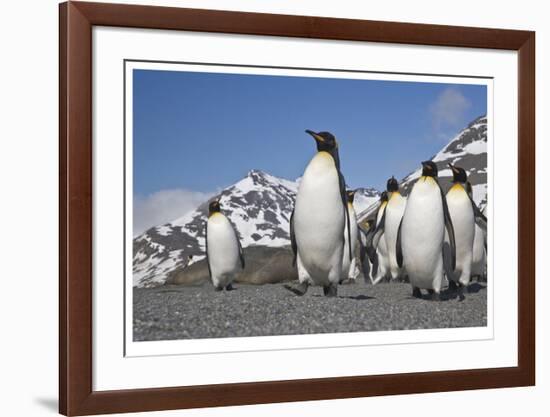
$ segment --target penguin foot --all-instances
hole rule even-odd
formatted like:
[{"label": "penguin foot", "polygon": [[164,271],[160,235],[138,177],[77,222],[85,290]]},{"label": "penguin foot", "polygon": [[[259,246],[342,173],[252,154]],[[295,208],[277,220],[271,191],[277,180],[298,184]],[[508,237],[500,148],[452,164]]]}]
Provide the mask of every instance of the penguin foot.
[{"label": "penguin foot", "polygon": [[461,302],[465,300],[464,291],[464,287],[461,285],[459,285],[457,290],[458,296],[458,301]]},{"label": "penguin foot", "polygon": [[231,283],[229,283],[225,288],[226,291],[230,291],[234,290],[234,289]]},{"label": "penguin foot", "polygon": [[214,288],[216,292],[219,292],[223,290],[223,287],[221,286],[215,286]]},{"label": "penguin foot", "polygon": [[331,285],[325,286],[323,287],[323,291],[325,296],[328,297],[336,297],[337,295],[337,286],[333,284],[329,284]]},{"label": "penguin foot", "polygon": [[420,288],[416,287],[413,287],[412,296],[415,298],[422,298],[422,294]]},{"label": "penguin foot", "polygon": [[283,287],[298,296],[302,296],[306,294],[307,291],[309,286],[307,282],[303,282],[298,285],[299,286],[294,287],[290,285],[285,284]]},{"label": "penguin foot", "polygon": [[459,288],[458,287],[455,281],[449,280],[449,284],[448,289],[451,291],[455,291]]},{"label": "penguin foot", "polygon": [[434,301],[438,302],[442,300],[441,299],[440,293],[434,291],[435,290],[430,290],[433,292],[429,293],[431,294],[431,300]]}]

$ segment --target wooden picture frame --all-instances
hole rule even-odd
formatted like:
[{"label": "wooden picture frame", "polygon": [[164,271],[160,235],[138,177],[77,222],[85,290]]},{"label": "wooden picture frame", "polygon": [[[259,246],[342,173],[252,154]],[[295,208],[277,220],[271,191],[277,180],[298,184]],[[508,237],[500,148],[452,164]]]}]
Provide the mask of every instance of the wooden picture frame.
[{"label": "wooden picture frame", "polygon": [[[312,400],[535,385],[535,33],[527,31],[475,28],[298,16],[111,4],[68,2],[60,5],[59,48],[59,124],[60,128],[59,189],[60,216],[59,301],[59,411],[66,415],[79,415],[145,411]],[[343,40],[509,50],[518,52],[518,155],[519,206],[518,211],[518,367],[312,379],[113,391],[92,391],[92,80],[92,26],[109,26]]]}]

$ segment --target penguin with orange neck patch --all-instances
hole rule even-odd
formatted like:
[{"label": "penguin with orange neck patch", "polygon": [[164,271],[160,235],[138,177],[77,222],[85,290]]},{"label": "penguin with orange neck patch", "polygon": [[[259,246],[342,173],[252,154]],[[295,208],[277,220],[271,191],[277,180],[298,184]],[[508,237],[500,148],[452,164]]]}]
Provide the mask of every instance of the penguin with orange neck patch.
[{"label": "penguin with orange neck patch", "polygon": [[[464,300],[463,290],[470,282],[472,267],[474,239],[475,235],[476,217],[486,224],[486,219],[472,199],[470,191],[471,187],[467,180],[467,176],[466,171],[462,168],[452,164],[448,164],[453,174],[453,184],[446,194],[446,198],[447,204],[454,228],[456,251],[456,265],[453,270],[449,262],[450,257],[445,255],[445,268],[450,288],[458,290],[460,300]],[[445,251],[449,250],[447,244]]]},{"label": "penguin with orange neck patch", "polygon": [[226,216],[222,213],[219,199],[215,199],[209,203],[209,211],[208,218],[205,229],[206,258],[211,281],[217,291],[226,290],[232,290],[232,283],[237,273],[244,269],[245,265],[243,250],[236,232],[233,226]]},{"label": "penguin with orange neck patch", "polygon": [[390,269],[390,264],[388,256],[388,250],[384,233],[385,229],[384,230],[386,211],[389,200],[389,195],[387,191],[383,191],[380,196],[379,205],[374,219],[375,221],[375,226],[373,231],[368,235],[366,249],[369,259],[373,267],[371,272],[373,286],[389,275]]},{"label": "penguin with orange neck patch", "polygon": [[[330,133],[305,130],[316,142],[317,152],[307,166],[301,179],[290,221],[291,246],[294,253],[294,265],[298,261],[303,271],[299,276],[300,282],[296,288],[285,284],[285,288],[300,296],[305,294],[309,285],[322,286],[325,296],[333,297],[337,295],[337,286],[340,280],[342,271],[342,261],[345,251],[351,263],[352,256],[350,222],[347,207],[347,201],[344,177],[341,173],[337,139]],[[347,227],[348,245],[344,245],[344,233]]]},{"label": "penguin with orange neck patch", "polygon": [[402,269],[397,265],[396,256],[396,245],[398,229],[406,207],[406,200],[399,191],[399,186],[397,180],[392,176],[387,182],[386,192],[387,202],[383,208],[383,213],[373,237],[373,246],[377,247],[380,243],[385,244],[385,250],[387,254],[387,266],[388,272],[394,280],[400,277],[403,273]]},{"label": "penguin with orange neck patch", "polygon": [[446,230],[449,237],[450,247],[451,269],[454,270],[455,256],[455,242],[453,225],[445,196],[437,180],[438,172],[437,165],[432,161],[423,161],[422,166],[422,174],[414,184],[408,197],[405,211],[398,230],[396,246],[396,258],[399,268],[405,267],[413,289],[413,297],[422,298],[421,289],[428,290],[434,300],[439,300],[444,275],[443,250]]}]

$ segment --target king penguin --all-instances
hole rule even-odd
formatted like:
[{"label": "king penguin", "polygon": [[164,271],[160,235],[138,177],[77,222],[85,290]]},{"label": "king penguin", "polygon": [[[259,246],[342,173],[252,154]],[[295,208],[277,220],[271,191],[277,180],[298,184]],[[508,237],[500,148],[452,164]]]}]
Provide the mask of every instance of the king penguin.
[{"label": "king penguin", "polygon": [[[476,221],[476,217],[486,224],[486,219],[472,199],[471,194],[471,185],[468,183],[466,171],[462,168],[449,163],[449,166],[453,174],[453,184],[447,193],[446,198],[449,211],[454,229],[456,248],[456,266],[454,271],[450,268],[449,261],[449,256],[445,256],[445,268],[447,277],[449,281],[449,287],[452,289],[458,289],[460,301],[464,298],[463,293],[463,288],[468,286],[471,276],[473,257],[473,251]],[[445,249],[448,250],[447,244]]]},{"label": "king penguin", "polygon": [[215,199],[209,203],[209,213],[205,228],[206,232],[206,257],[210,278],[216,290],[220,291],[224,289],[231,290],[233,281],[237,272],[245,268],[245,262],[242,247],[236,232],[233,226],[226,216],[222,213],[219,200]]},{"label": "king penguin", "polygon": [[376,215],[376,227],[367,240],[367,251],[370,260],[373,265],[372,272],[371,272],[373,286],[389,275],[390,267],[387,247],[383,227],[385,215],[389,199],[388,192],[385,191],[381,193],[380,202]]},{"label": "king penguin", "polygon": [[455,262],[455,242],[454,231],[445,196],[437,180],[438,170],[437,165],[432,161],[424,161],[422,165],[422,175],[414,184],[408,197],[405,211],[398,232],[396,246],[396,260],[399,267],[404,267],[409,277],[413,290],[413,297],[422,298],[421,289],[425,289],[432,294],[432,300],[439,300],[444,273],[443,254],[443,246],[446,229],[449,236],[451,263],[452,270],[454,270]]},{"label": "king penguin", "polygon": [[[476,223],[475,227],[473,251],[472,262],[472,266],[471,277],[477,277],[477,281],[486,281],[487,267],[487,237],[486,228],[485,230],[480,226]],[[486,205],[482,212],[483,215],[486,216],[486,211],[487,207]]]},{"label": "king penguin", "polygon": [[[358,229],[356,213],[353,204],[356,190],[349,190],[346,192],[347,204],[347,214],[350,221],[350,237],[352,256],[351,262],[347,252],[344,250],[342,262],[342,275],[340,283],[349,278],[355,281],[355,276],[351,277],[349,273],[353,274],[355,270],[356,260],[355,254],[357,249],[358,244],[362,244],[358,239]],[[344,232],[344,247],[348,248],[348,227],[346,221]]]},{"label": "king penguin", "polygon": [[[291,244],[294,255],[294,265],[298,261],[302,270],[299,276],[300,283],[298,287],[284,286],[289,290],[300,296],[306,293],[309,285],[322,285],[325,296],[336,296],[338,284],[342,275],[342,258],[345,249],[350,262],[352,258],[350,220],[347,214],[347,202],[344,178],[340,170],[338,144],[334,136],[328,132],[317,133],[306,129],[316,142],[317,152],[307,166],[301,179],[290,221]],[[347,225],[348,244],[344,249],[344,232]]]},{"label": "king penguin", "polygon": [[360,250],[359,257],[361,264],[364,277],[365,283],[373,283],[373,278],[371,272],[377,265],[371,263],[367,254],[367,244],[371,237],[371,235],[375,229],[375,220],[371,219],[366,219],[358,224],[358,233],[360,245]]},{"label": "king penguin", "polygon": [[387,182],[386,192],[388,197],[387,204],[378,224],[376,233],[385,240],[385,245],[387,252],[387,266],[392,279],[396,279],[403,274],[402,268],[397,265],[396,254],[396,245],[398,229],[405,210],[406,200],[401,194],[399,190],[399,186],[397,180],[392,176]]}]

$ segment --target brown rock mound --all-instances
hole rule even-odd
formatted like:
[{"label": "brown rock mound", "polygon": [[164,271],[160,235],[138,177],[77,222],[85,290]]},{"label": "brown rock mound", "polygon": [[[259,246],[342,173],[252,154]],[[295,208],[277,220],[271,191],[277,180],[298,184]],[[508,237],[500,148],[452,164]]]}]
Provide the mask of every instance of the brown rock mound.
[{"label": "brown rock mound", "polygon": [[[235,280],[237,283],[256,284],[276,283],[294,280],[298,279],[296,268],[292,266],[292,259],[293,255],[291,249],[287,247],[274,248],[265,246],[251,246],[244,249],[245,264],[245,268],[241,273],[237,275]],[[167,280],[166,284],[186,285],[195,286],[209,282],[209,276],[206,258],[185,268],[174,270]]]}]

